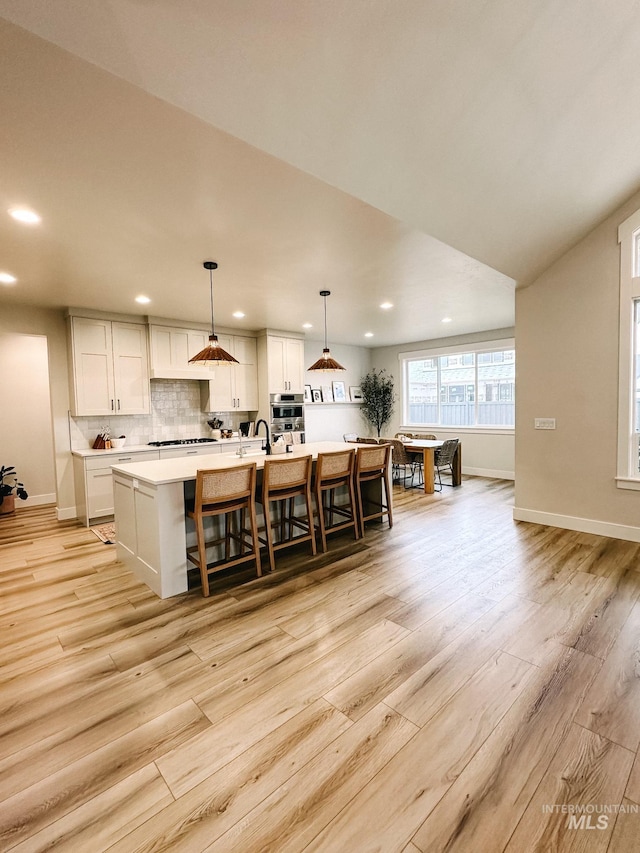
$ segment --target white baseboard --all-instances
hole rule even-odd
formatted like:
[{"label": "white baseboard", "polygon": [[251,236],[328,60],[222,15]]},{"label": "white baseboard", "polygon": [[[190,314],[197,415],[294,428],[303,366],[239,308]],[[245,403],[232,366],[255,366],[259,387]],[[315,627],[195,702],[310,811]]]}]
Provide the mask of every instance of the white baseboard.
[{"label": "white baseboard", "polygon": [[78,517],[77,510],[75,506],[70,507],[60,508],[57,509],[57,517],[59,521],[74,519]]},{"label": "white baseboard", "polygon": [[513,513],[514,520],[525,521],[587,533],[636,542],[640,542],[640,527],[624,525],[596,520],[544,512],[514,506]]},{"label": "white baseboard", "polygon": [[462,473],[465,474],[490,478],[510,480],[515,480],[515,473],[512,471],[507,471],[479,468],[470,468],[463,465]]},{"label": "white baseboard", "polygon": [[39,506],[49,504],[56,504],[56,493],[51,494],[31,495],[24,501],[16,501],[16,506]]}]

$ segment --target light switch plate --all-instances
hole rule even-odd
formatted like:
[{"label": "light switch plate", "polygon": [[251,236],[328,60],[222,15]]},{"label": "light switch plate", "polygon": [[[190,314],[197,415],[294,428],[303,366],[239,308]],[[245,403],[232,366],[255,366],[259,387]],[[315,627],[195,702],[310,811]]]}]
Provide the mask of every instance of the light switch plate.
[{"label": "light switch plate", "polygon": [[535,429],[554,430],[556,427],[556,418],[534,418],[534,425]]}]

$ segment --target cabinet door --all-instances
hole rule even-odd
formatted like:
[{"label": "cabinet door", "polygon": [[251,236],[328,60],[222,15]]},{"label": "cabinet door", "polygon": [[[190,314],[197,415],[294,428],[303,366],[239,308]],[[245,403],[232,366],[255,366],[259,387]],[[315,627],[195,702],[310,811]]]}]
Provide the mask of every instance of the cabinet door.
[{"label": "cabinet door", "polygon": [[87,470],[86,474],[87,490],[87,511],[89,519],[113,514],[114,510],[113,485],[111,467],[92,470]]},{"label": "cabinet door", "polygon": [[151,366],[154,371],[160,372],[170,370],[173,366],[172,330],[168,327],[156,326],[150,326]]},{"label": "cabinet door", "polygon": [[285,339],[286,376],[287,386],[287,390],[298,393],[304,393],[304,377],[305,373],[304,358],[304,341],[295,339]]},{"label": "cabinet door", "polygon": [[269,392],[275,392],[287,390],[286,382],[287,378],[286,373],[286,339],[273,336],[269,336],[267,340],[268,382]]},{"label": "cabinet door", "polygon": [[236,408],[245,411],[258,409],[257,350],[256,338],[234,337],[234,356],[240,364],[234,365],[235,379],[235,397],[238,402]]},{"label": "cabinet door", "polygon": [[150,397],[147,346],[145,326],[126,323],[112,323],[114,376],[116,396],[116,414],[147,414],[150,410]]},{"label": "cabinet door", "polygon": [[[209,370],[209,402],[207,406],[207,411],[229,411],[235,408],[235,376],[233,363],[219,365]],[[233,345],[231,336],[219,335],[218,340],[221,347],[233,355]]]},{"label": "cabinet door", "polygon": [[209,367],[207,363],[200,362],[193,364],[189,364],[188,360],[206,347],[208,343],[208,333],[203,331],[193,330],[187,330],[187,355],[186,368],[191,371],[196,379],[208,379]]},{"label": "cabinet door", "polygon": [[74,317],[71,322],[74,395],[75,407],[75,416],[108,415],[115,412],[115,397],[113,367],[111,325],[110,321],[105,321]]}]

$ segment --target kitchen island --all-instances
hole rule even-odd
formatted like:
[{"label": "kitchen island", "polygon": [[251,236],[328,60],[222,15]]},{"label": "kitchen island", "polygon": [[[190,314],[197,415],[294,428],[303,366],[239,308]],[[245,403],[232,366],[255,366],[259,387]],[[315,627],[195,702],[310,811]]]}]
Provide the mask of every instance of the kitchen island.
[{"label": "kitchen island", "polygon": [[[191,523],[187,529],[185,510],[185,500],[193,495],[197,470],[227,468],[255,460],[259,471],[264,467],[265,452],[251,449],[242,458],[235,453],[222,453],[202,458],[187,457],[113,465],[117,557],[140,579],[144,581],[161,599],[187,592],[187,546],[196,543]],[[316,442],[293,446],[287,457],[311,455],[315,460],[319,453],[345,450],[344,442]]]}]

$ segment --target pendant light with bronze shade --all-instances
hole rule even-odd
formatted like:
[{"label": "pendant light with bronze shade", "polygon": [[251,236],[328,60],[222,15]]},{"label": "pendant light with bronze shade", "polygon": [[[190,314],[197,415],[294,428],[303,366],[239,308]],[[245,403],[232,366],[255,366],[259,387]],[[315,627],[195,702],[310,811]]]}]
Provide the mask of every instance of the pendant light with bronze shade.
[{"label": "pendant light with bronze shade", "polygon": [[322,356],[308,369],[309,371],[328,372],[342,371],[346,369],[331,357],[327,342],[327,312],[326,299],[330,294],[330,290],[322,290],[318,293],[324,298],[324,347]]},{"label": "pendant light with bronze shade", "polygon": [[213,301],[213,292],[212,271],[218,268],[218,264],[213,261],[203,261],[203,267],[209,271],[210,279],[211,321],[211,333],[209,336],[209,344],[201,351],[189,359],[189,363],[205,363],[218,364],[239,363],[233,356],[228,353],[219,345],[216,333],[215,335]]}]

